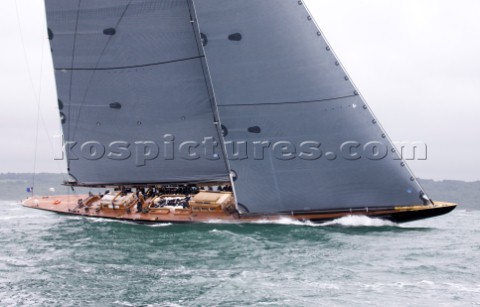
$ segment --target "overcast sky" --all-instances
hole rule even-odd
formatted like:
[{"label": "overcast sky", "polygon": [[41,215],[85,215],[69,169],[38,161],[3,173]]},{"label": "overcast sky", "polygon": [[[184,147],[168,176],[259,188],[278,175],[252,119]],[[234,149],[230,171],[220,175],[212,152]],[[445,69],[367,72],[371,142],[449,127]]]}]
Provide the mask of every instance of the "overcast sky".
[{"label": "overcast sky", "polygon": [[[312,13],[334,50],[386,130],[394,141],[424,141],[428,146],[428,160],[408,163],[419,178],[441,179],[480,180],[480,123],[480,0],[305,0]],[[39,104],[41,113],[39,129],[36,170],[54,172],[63,170],[63,163],[53,162],[52,136],[61,133],[56,104],[56,96],[42,0],[0,0],[0,37],[2,41],[0,49],[0,136],[3,143],[0,155],[0,172],[33,172],[37,117]]]}]

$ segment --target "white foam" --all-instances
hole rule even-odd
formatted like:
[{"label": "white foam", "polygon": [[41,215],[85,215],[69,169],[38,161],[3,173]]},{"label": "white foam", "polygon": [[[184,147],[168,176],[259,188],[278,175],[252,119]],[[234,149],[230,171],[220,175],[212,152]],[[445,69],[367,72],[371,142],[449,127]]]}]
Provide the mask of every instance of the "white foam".
[{"label": "white foam", "polygon": [[145,224],[145,226],[156,228],[159,227],[166,227],[174,225],[171,223],[157,223],[155,224]]},{"label": "white foam", "polygon": [[3,207],[18,207],[22,205],[22,201],[17,201],[11,200],[13,201],[0,201],[0,205]]},{"label": "white foam", "polygon": [[448,282],[444,284],[446,285],[453,289],[457,292],[463,292],[480,293],[480,285],[464,285],[456,283],[452,283]]},{"label": "white foam", "polygon": [[312,221],[301,221],[287,217],[283,217],[275,219],[263,219],[251,221],[234,220],[230,221],[216,219],[208,220],[201,223],[208,224],[213,224],[234,225],[250,224],[265,225],[283,225],[304,226],[317,227],[322,226],[321,224],[310,222]]},{"label": "white foam", "polygon": [[267,219],[255,221],[250,222],[250,224],[264,224],[283,225],[301,226],[318,227],[323,225],[321,224],[317,224],[310,221],[301,221],[294,219],[286,217],[280,217],[282,218],[275,219],[269,220],[271,219]]},{"label": "white foam", "polygon": [[392,226],[396,226],[396,224],[390,221],[376,218],[372,218],[365,216],[351,215],[347,216],[328,222],[322,223],[321,226],[334,226],[359,227],[377,227]]},{"label": "white foam", "polygon": [[[245,224],[264,225],[280,225],[291,226],[314,227],[336,226],[351,227],[374,227],[399,226],[391,221],[375,218],[371,218],[367,216],[352,215],[322,223],[314,223],[310,221],[301,221],[287,217],[283,217],[276,219],[264,219],[246,222]],[[80,216],[69,216],[68,219],[76,220],[86,219],[94,223],[107,223],[114,222],[128,224],[138,224],[134,221],[124,220],[107,219],[98,217]],[[228,221],[216,219],[211,219],[213,220],[204,221],[203,224],[232,225],[244,224],[240,221]],[[154,224],[145,224],[145,226],[152,227],[165,227],[172,226],[172,223],[156,223]],[[2,218],[6,220],[10,218]]]},{"label": "white foam", "polygon": [[301,221],[285,217],[273,220],[262,220],[250,222],[252,224],[264,224],[287,225],[298,226],[317,227],[334,226],[357,227],[376,227],[393,226],[398,225],[390,221],[385,220],[376,218],[371,218],[367,216],[352,216],[347,216],[327,222],[321,223],[314,223],[310,221]]},{"label": "white foam", "polygon": [[27,220],[31,219],[35,220],[48,218],[48,216],[36,215],[11,215],[9,216],[0,216],[0,220],[17,220],[15,219]]},{"label": "white foam", "polygon": [[206,224],[228,224],[226,225],[231,224],[238,224],[238,222],[233,221],[229,221],[217,219],[210,219],[212,220],[208,220],[201,223]]},{"label": "white foam", "polygon": [[113,219],[98,217],[83,216],[81,217],[68,217],[72,219],[78,218],[76,219],[84,219],[90,222],[95,223],[118,223],[125,224],[134,225],[138,224],[133,221],[123,220],[118,219]]},{"label": "white foam", "polygon": [[[375,227],[396,226],[398,225],[390,221],[376,218],[371,218],[366,216],[350,215],[352,216],[347,216],[327,222],[321,223],[314,223],[310,221],[301,221],[291,218],[287,217],[283,217],[276,219],[264,219],[253,221],[246,222],[246,224],[265,225],[281,225],[292,226],[315,227],[335,226],[354,227]],[[203,223],[208,224],[241,224],[241,222],[237,221],[210,220]]]},{"label": "white foam", "polygon": [[80,216],[66,216],[65,218],[69,220],[83,220],[88,217]]}]

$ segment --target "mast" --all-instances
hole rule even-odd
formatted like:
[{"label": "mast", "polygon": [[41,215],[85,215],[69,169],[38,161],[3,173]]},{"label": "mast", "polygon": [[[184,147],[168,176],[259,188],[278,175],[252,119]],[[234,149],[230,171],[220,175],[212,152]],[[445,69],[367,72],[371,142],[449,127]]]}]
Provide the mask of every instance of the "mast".
[{"label": "mast", "polygon": [[[235,205],[238,210],[238,204],[235,191],[235,180],[233,172],[230,171],[231,169],[225,143],[222,127],[224,127],[222,124],[216,99],[209,68],[208,65],[208,59],[204,56],[202,62],[206,84],[211,98],[211,102],[214,118],[214,122],[217,129],[217,134],[220,145],[223,155],[227,159],[224,159],[226,169],[229,170],[229,174],[228,174],[235,201]],[[194,0],[187,0],[190,10],[192,26],[194,28],[197,45],[199,49],[199,53],[205,55],[205,51],[204,47],[208,44],[208,38],[204,34],[200,32],[195,6]]]}]

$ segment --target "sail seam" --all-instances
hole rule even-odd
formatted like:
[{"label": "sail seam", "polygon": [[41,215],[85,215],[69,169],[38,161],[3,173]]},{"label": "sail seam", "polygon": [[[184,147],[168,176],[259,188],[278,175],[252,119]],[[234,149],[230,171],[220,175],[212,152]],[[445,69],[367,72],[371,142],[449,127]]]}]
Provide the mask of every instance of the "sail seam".
[{"label": "sail seam", "polygon": [[293,104],[314,103],[337,100],[347,98],[353,97],[357,96],[353,94],[351,95],[341,96],[330,98],[321,99],[315,100],[297,101],[283,102],[278,102],[258,103],[253,103],[233,104],[218,104],[219,107],[230,107],[245,106],[249,106],[270,105],[280,105]]},{"label": "sail seam", "polygon": [[204,56],[202,55],[200,56],[190,57],[186,58],[178,59],[167,61],[152,63],[135,65],[127,66],[109,67],[91,68],[55,68],[56,71],[90,71],[119,70],[126,69],[141,68],[145,67],[156,66],[173,63],[186,61],[203,58]]}]

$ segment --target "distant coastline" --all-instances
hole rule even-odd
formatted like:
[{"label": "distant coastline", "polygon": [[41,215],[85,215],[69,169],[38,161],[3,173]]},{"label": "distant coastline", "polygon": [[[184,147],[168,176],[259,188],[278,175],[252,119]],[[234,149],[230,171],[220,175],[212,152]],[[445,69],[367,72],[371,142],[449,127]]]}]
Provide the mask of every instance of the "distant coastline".
[{"label": "distant coastline", "polygon": [[[39,173],[34,177],[32,173],[0,173],[0,200],[11,200],[18,201],[29,196],[29,194],[26,190],[30,185],[35,177],[35,194],[40,195],[67,194],[74,193],[70,187],[61,186],[63,182],[67,176],[63,174],[47,173]],[[450,180],[437,181],[425,179],[420,179],[420,182],[429,196],[435,200],[453,202],[458,203],[460,209],[480,209],[480,181],[473,182],[469,182]],[[75,193],[88,193],[88,191],[96,192],[99,190],[82,188],[75,188]],[[51,192],[49,188],[54,188],[56,192]]]},{"label": "distant coastline", "polygon": [[442,201],[453,202],[459,204],[459,209],[480,209],[480,181],[470,182],[451,180],[436,181],[425,179],[419,179],[420,183],[431,198],[435,200]]},{"label": "distant coastline", "polygon": [[[34,175],[31,173],[0,173],[0,200],[19,201],[26,198],[32,194],[27,192],[27,188],[33,186],[32,182],[35,181],[34,188],[34,194],[39,195],[49,195],[83,194],[90,192],[95,193],[99,191],[98,189],[76,188],[74,192],[70,187],[63,186],[62,184],[67,177],[65,174],[53,173],[39,173]],[[54,192],[49,190],[54,187]]]}]

